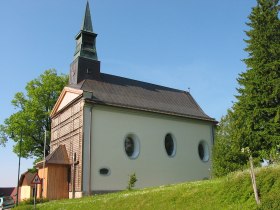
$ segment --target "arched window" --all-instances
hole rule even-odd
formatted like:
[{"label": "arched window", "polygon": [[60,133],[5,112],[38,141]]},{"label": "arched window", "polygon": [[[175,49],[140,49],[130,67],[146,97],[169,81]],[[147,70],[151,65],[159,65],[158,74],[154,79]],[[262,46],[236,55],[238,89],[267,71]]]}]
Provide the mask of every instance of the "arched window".
[{"label": "arched window", "polygon": [[168,133],[165,137],[165,147],[167,154],[169,157],[173,157],[175,155],[176,151],[176,146],[174,138],[172,135],[173,134]]}]

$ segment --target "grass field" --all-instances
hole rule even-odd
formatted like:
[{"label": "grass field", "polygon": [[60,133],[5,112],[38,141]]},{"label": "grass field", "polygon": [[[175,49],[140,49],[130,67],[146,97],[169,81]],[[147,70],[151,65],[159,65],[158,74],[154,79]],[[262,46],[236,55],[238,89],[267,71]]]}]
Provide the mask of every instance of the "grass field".
[{"label": "grass field", "polygon": [[[246,209],[261,209],[280,210],[280,166],[269,167],[256,169],[256,174],[257,184],[261,201],[261,206],[257,207],[254,199],[254,195],[251,183],[249,171],[233,173],[223,178],[164,186],[140,190],[124,191],[110,194],[85,197],[78,199],[72,199],[48,202],[37,205],[37,209],[42,210],[48,209],[52,210],[77,209],[85,210],[89,209],[124,210],[129,209],[133,210],[158,209],[162,210],[175,209],[187,209],[194,210],[198,209],[205,210]],[[33,209],[33,206],[27,205],[22,205],[15,209],[22,210]]]}]

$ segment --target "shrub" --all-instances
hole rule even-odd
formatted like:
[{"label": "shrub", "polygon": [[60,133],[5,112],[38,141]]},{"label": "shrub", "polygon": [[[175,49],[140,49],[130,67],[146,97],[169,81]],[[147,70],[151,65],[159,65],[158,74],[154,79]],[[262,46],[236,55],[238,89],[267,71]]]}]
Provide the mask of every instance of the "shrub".
[{"label": "shrub", "polygon": [[135,184],[137,181],[136,175],[134,172],[133,174],[129,176],[129,179],[127,188],[128,190],[132,190],[132,189],[135,185]]}]

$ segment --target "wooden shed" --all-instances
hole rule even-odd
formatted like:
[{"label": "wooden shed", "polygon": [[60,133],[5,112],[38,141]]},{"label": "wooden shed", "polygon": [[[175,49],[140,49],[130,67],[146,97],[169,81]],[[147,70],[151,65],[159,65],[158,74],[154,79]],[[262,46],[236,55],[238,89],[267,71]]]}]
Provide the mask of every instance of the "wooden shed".
[{"label": "wooden shed", "polygon": [[70,176],[69,172],[70,167],[70,163],[66,149],[64,144],[59,146],[59,147],[46,157],[45,161],[38,162],[36,165],[38,169],[38,175],[42,180],[42,184],[38,185],[37,193],[37,197],[46,198],[50,200],[63,199],[69,197],[69,189]]}]

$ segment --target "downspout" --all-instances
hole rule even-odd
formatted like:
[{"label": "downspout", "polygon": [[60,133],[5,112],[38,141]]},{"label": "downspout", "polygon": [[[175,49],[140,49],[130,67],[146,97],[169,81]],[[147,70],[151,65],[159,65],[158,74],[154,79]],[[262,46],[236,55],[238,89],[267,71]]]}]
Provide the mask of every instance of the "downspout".
[{"label": "downspout", "polygon": [[213,149],[215,141],[215,128],[217,126],[213,124],[211,127],[211,138],[212,142],[211,149],[211,161],[210,165],[211,163],[209,170],[209,176],[211,180],[212,176],[213,170],[212,172],[213,166]]},{"label": "downspout", "polygon": [[93,107],[91,107],[90,110],[90,115],[89,113],[90,117],[89,115],[90,119],[89,134],[89,146],[88,150],[89,154],[88,159],[89,157],[88,161],[89,159],[89,176],[88,185],[89,183],[88,190],[88,195],[91,195],[91,167],[92,157],[91,150],[92,134],[92,111]]},{"label": "downspout", "polygon": [[217,126],[213,125],[212,126],[212,130],[211,128],[212,132],[212,146],[214,146],[215,140],[215,127]]}]

